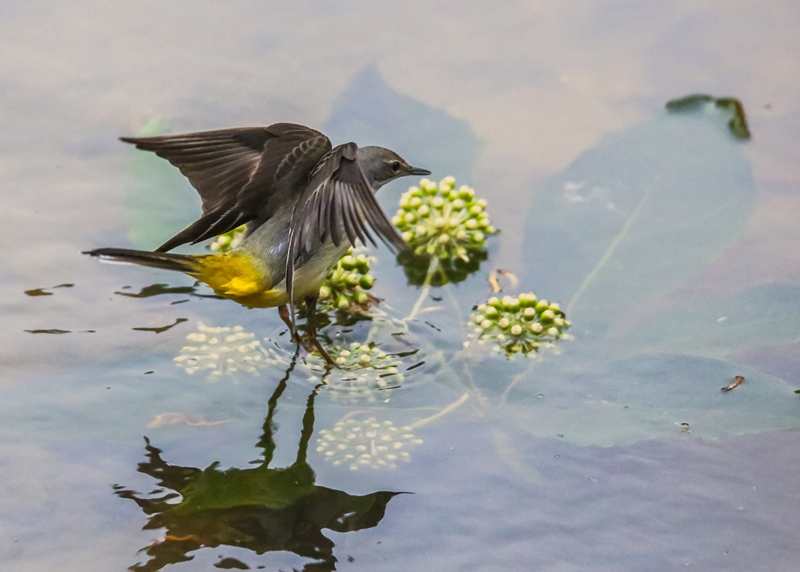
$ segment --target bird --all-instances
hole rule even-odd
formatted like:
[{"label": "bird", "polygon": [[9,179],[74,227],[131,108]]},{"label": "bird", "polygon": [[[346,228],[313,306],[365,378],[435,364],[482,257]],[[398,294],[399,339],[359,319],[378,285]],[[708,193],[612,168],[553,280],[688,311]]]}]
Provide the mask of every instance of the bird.
[{"label": "bird", "polygon": [[[331,365],[335,364],[318,340],[314,316],[320,288],[327,274],[357,240],[377,246],[373,232],[395,253],[407,247],[375,199],[375,193],[386,184],[401,177],[431,175],[429,170],[413,167],[392,150],[348,142],[334,147],[327,136],[313,128],[291,123],[278,123],[265,127],[246,127],[149,137],[120,137],[122,141],[151,152],[175,165],[197,191],[202,201],[202,216],[153,251],[109,247],[89,250],[82,253],[108,261],[130,263],[185,273],[211,287],[216,294],[251,308],[276,307],[297,345],[304,344],[295,328],[295,304],[304,303],[307,317],[305,330],[308,343]],[[197,255],[170,253],[174,248],[188,243],[195,244],[236,229],[246,223],[244,238],[235,248],[223,253]]]}]

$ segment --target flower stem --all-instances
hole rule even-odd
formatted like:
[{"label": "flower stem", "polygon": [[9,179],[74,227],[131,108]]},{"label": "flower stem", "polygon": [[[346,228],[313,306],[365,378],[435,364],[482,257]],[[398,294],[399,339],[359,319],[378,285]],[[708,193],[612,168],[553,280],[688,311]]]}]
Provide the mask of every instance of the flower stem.
[{"label": "flower stem", "polygon": [[469,393],[464,393],[460,398],[435,414],[431,416],[413,423],[409,426],[412,430],[418,428],[430,423],[443,416],[453,411],[459,407],[469,399],[470,395]]},{"label": "flower stem", "polygon": [[422,285],[422,290],[411,312],[407,317],[403,319],[403,322],[407,322],[414,319],[420,311],[430,291],[430,287],[433,277],[438,270],[439,262],[438,256],[431,259],[427,273]]}]

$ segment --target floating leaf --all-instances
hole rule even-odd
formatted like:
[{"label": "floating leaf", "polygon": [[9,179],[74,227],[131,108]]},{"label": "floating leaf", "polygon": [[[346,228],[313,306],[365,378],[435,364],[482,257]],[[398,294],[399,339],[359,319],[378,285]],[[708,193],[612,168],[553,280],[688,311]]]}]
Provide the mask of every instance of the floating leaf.
[{"label": "floating leaf", "polygon": [[[574,325],[576,343],[568,345],[560,359],[541,362],[512,388],[512,405],[502,405],[497,415],[539,436],[561,437],[579,445],[609,446],[662,437],[681,436],[689,426],[692,437],[715,438],[800,426],[800,405],[788,383],[755,370],[718,359],[749,344],[800,341],[799,288],[787,285],[761,286],[733,296],[712,295],[681,302],[675,294],[744,230],[755,196],[750,166],[740,146],[714,124],[721,116],[667,115],[605,137],[596,148],[588,151],[538,192],[530,213],[526,241],[531,270],[523,283],[568,302],[565,309]],[[708,104],[707,96],[694,96],[672,105],[685,108]],[[734,391],[719,391],[738,375],[748,380]]]},{"label": "floating leaf", "polygon": [[640,305],[673,291],[742,232],[756,195],[750,166],[740,146],[712,123],[693,116],[665,115],[605,137],[597,147],[588,151],[538,191],[528,216],[525,250],[529,267],[527,285],[562,300],[570,300],[565,310],[577,327],[586,329],[593,336],[601,336],[625,314]]},{"label": "floating leaf", "polygon": [[729,296],[706,296],[682,303],[676,302],[657,315],[626,334],[625,338],[642,347],[658,348],[662,351],[694,353],[712,357],[723,357],[732,352],[749,348],[755,345],[778,344],[800,342],[800,286],[785,284],[770,284],[753,287],[741,293]]},{"label": "floating leaf", "polygon": [[[782,429],[800,429],[800,402],[793,393],[795,388],[781,380],[745,367],[707,358],[675,354],[644,354],[628,360],[616,361],[601,367],[593,363],[567,371],[562,362],[556,367],[540,367],[514,397],[513,404],[503,407],[502,414],[504,419],[538,436],[558,438],[583,446],[610,446],[634,443],[639,440],[681,436],[681,423],[689,423],[693,437],[712,439]],[[734,391],[724,393],[719,389],[740,374],[748,380]]]},{"label": "floating leaf", "polygon": [[[200,213],[200,202],[196,192],[181,173],[168,162],[152,153],[135,150],[131,145],[130,150],[131,157],[127,190],[128,238],[135,248],[152,250],[177,232],[195,220]],[[166,124],[159,119],[153,119],[136,133],[137,137],[161,135],[168,131]]]}]

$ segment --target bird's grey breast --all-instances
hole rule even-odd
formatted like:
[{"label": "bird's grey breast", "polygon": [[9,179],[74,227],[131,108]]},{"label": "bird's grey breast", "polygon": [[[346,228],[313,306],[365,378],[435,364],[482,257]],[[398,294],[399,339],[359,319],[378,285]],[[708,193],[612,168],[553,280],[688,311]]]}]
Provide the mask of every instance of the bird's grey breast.
[{"label": "bird's grey breast", "polygon": [[273,183],[273,192],[260,208],[260,216],[248,224],[245,238],[239,248],[244,250],[263,262],[276,283],[284,278],[290,232],[297,203],[308,187],[307,177],[311,170],[311,165],[295,165],[295,172],[303,167],[306,172],[304,176],[286,176],[279,178]]},{"label": "bird's grey breast", "polygon": [[251,222],[248,226],[247,233],[239,248],[263,263],[275,283],[282,281],[285,274],[286,259],[288,251],[290,229],[296,201],[283,201],[271,212],[269,217],[263,222]]},{"label": "bird's grey breast", "polygon": [[[300,193],[293,190],[281,201],[276,201],[278,205],[264,222],[250,223],[247,233],[239,248],[245,251],[264,264],[275,285],[283,280],[285,275],[291,229],[294,222],[295,207]],[[317,242],[317,247],[310,252],[302,252],[295,263],[298,268],[309,264],[317,268],[325,274],[345,253],[351,245],[346,238],[338,247],[328,238],[324,244]],[[340,222],[342,235],[344,232],[344,224]]]}]

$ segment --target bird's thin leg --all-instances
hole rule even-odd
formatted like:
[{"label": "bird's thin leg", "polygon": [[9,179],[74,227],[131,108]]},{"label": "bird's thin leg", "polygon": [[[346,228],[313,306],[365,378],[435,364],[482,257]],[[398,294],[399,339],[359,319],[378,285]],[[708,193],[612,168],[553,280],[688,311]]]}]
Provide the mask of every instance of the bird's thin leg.
[{"label": "bird's thin leg", "polygon": [[317,339],[317,332],[315,320],[316,312],[316,306],[318,297],[316,295],[305,298],[305,305],[307,318],[306,323],[306,334],[310,345],[319,352],[326,362],[333,367],[337,367],[333,360]]},{"label": "bird's thin leg", "polygon": [[278,308],[279,315],[284,322],[288,327],[292,342],[293,341],[297,341],[297,337],[295,332],[293,326],[287,305],[279,305]]}]

